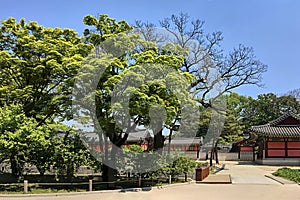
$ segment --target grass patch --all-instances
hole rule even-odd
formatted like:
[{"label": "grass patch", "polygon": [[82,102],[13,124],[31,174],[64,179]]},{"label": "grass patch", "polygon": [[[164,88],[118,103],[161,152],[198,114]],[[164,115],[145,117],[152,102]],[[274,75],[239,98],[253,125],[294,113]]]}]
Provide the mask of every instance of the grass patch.
[{"label": "grass patch", "polygon": [[285,178],[289,180],[293,181],[297,183],[300,183],[300,169],[294,169],[283,167],[285,168],[281,168],[277,170],[277,171],[273,173],[273,175]]}]

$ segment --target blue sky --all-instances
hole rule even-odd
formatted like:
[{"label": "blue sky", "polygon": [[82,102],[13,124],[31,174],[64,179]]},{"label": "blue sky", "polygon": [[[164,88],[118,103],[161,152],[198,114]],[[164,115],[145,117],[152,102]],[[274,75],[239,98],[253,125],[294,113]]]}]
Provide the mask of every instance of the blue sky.
[{"label": "blue sky", "polygon": [[299,80],[300,69],[298,60],[300,57],[300,0],[236,0],[153,0],[149,1],[143,0],[51,0],[47,1],[43,0],[12,0],[1,2],[0,20],[12,17],[19,19],[23,17],[27,20],[33,20],[46,27],[66,27],[75,29],[80,34],[83,32],[84,26],[82,22],[83,17],[88,14],[96,15],[104,13],[119,20],[123,19],[131,23],[137,20],[149,21],[158,24],[159,20],[168,17],[172,14],[187,13],[194,19],[198,18],[205,21],[204,29],[208,32],[217,31],[222,31],[224,36],[223,47],[227,52],[241,44],[253,47],[256,55],[261,61],[269,66],[268,70],[263,77],[264,88],[259,88],[255,86],[244,86],[234,91],[241,94],[255,97],[259,94],[271,92],[278,94],[283,94],[292,89],[300,88],[300,78]]}]

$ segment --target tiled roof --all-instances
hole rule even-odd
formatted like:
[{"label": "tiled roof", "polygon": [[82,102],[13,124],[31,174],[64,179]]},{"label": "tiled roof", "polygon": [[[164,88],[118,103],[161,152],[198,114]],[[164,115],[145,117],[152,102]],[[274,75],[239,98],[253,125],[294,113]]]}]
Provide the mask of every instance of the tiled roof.
[{"label": "tiled roof", "polygon": [[275,126],[284,120],[290,117],[291,117],[299,121],[300,123],[300,116],[297,115],[289,111],[290,112],[287,112],[278,118],[270,122],[269,124]]},{"label": "tiled roof", "polygon": [[252,126],[250,129],[250,131],[252,131],[256,133],[268,136],[287,137],[300,137],[300,126],[272,126],[269,124],[265,124],[267,125],[256,126]]},{"label": "tiled roof", "polygon": [[146,129],[138,129],[140,130],[136,130],[130,133],[129,134],[127,140],[129,142],[137,141],[142,140],[143,140],[148,137],[153,137],[153,135]]},{"label": "tiled roof", "polygon": [[[291,112],[288,112],[283,115],[275,120],[274,120],[267,124],[258,126],[252,126],[250,129],[250,131],[263,135],[267,136],[286,137],[300,137],[300,117],[297,115]],[[282,125],[278,125],[282,122],[290,117],[295,119],[297,123],[298,120],[299,122],[299,124],[287,125],[289,124]]]}]

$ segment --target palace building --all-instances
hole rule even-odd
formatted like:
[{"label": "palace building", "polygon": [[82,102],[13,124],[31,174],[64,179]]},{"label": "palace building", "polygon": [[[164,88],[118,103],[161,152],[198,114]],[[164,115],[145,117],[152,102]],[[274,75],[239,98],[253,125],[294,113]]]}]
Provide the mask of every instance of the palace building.
[{"label": "palace building", "polygon": [[277,119],[264,125],[254,126],[250,127],[250,133],[251,133],[257,136],[256,142],[257,150],[257,155],[255,159],[256,162],[262,164],[290,165],[300,165],[300,117],[297,115],[289,111]]}]

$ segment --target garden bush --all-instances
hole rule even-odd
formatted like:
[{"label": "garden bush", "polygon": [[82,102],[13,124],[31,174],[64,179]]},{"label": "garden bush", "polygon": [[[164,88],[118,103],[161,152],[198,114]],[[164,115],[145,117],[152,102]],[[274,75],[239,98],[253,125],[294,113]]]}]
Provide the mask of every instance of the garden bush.
[{"label": "garden bush", "polygon": [[285,168],[281,168],[277,170],[277,171],[273,173],[273,175],[282,177],[298,183],[300,183],[300,169],[294,169],[283,167]]}]

